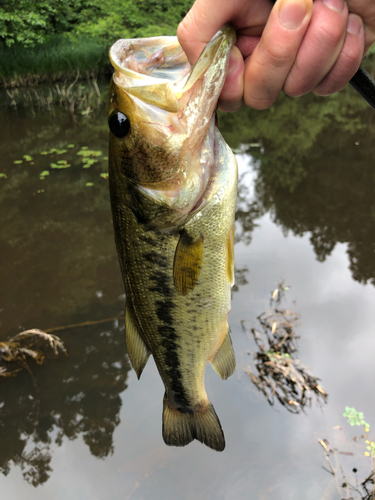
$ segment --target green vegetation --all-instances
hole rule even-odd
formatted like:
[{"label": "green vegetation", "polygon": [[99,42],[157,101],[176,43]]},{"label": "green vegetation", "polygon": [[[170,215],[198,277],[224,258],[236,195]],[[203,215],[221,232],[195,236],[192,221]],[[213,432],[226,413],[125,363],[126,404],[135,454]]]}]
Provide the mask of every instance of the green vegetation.
[{"label": "green vegetation", "polygon": [[64,77],[71,77],[79,71],[81,75],[96,71],[105,72],[109,70],[109,64],[107,54],[110,45],[119,38],[130,38],[163,35],[175,35],[177,26],[192,4],[192,0],[141,0],[137,2],[130,0],[18,0],[4,0],[0,9],[0,84],[6,87],[28,84],[34,84],[47,79],[55,80]]},{"label": "green vegetation", "polygon": [[368,432],[370,427],[370,425],[364,420],[364,416],[362,412],[358,412],[353,406],[353,408],[349,407],[345,407],[345,411],[344,411],[343,415],[351,426],[362,426],[364,427],[366,432]]}]

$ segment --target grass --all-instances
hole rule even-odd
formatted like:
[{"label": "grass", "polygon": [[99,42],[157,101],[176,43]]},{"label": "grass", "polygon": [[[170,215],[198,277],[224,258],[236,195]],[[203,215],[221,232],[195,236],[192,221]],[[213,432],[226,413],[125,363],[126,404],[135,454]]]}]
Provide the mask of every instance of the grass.
[{"label": "grass", "polygon": [[78,39],[73,41],[62,36],[54,36],[46,43],[27,49],[15,44],[9,48],[3,48],[0,59],[0,86],[7,88],[28,85],[36,85],[44,81],[52,81],[63,79],[75,78],[78,73],[85,77],[109,72],[108,48],[95,39],[86,38]]}]

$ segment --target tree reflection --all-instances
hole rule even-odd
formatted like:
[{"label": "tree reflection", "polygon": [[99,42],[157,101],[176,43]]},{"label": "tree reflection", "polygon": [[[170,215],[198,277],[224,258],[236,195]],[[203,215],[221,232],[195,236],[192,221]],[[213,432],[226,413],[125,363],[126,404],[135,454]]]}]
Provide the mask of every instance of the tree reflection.
[{"label": "tree reflection", "polygon": [[[301,236],[307,232],[311,233],[310,240],[319,261],[324,261],[338,243],[347,243],[351,271],[354,279],[362,283],[370,282],[375,285],[375,184],[373,150],[375,135],[375,116],[365,102],[348,89],[341,93],[324,100],[315,96],[308,96],[302,99],[290,99],[282,96],[274,107],[264,112],[246,109],[241,114],[222,117],[225,135],[233,147],[237,148],[242,144],[258,143],[262,147],[248,147],[247,151],[257,160],[256,200],[264,211],[270,211],[273,219],[286,233],[290,230],[296,235]],[[253,212],[255,219],[262,209],[253,210],[255,200],[249,200],[245,219]],[[246,243],[246,229],[243,237]]]},{"label": "tree reflection", "polygon": [[65,344],[69,352],[69,358],[55,360],[46,366],[32,365],[35,382],[38,389],[36,393],[33,383],[27,373],[21,373],[15,379],[0,380],[0,427],[2,437],[0,451],[0,470],[6,475],[10,472],[12,462],[20,467],[25,480],[35,486],[46,482],[52,473],[51,463],[53,451],[56,445],[61,445],[65,437],[71,440],[81,436],[93,455],[99,458],[104,458],[113,452],[113,432],[120,421],[119,416],[121,405],[120,393],[127,389],[126,381],[130,367],[127,356],[123,322],[109,324],[107,329],[100,325],[70,331],[63,336]]}]

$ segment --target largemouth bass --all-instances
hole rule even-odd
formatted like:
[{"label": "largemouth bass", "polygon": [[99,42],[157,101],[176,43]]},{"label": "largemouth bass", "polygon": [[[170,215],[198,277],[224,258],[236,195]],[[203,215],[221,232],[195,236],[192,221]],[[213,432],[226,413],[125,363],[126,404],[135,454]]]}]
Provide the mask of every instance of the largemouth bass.
[{"label": "largemouth bass", "polygon": [[108,120],[110,129],[109,170],[110,191],[116,243],[126,292],[126,336],[130,361],[139,378],[151,353],[165,386],[163,406],[163,438],[167,445],[183,446],[195,439],[218,451],[224,450],[225,442],[221,425],[205,390],[204,381],[207,360],[224,380],[235,370],[235,360],[228,322],[231,288],[234,281],[234,219],[237,191],[237,165],[234,155],[223,139],[215,123],[217,101],[225,79],[231,48],[235,41],[235,32],[230,26],[224,26],[204,49],[196,64],[191,67],[175,36],[117,41],[110,49],[110,58],[115,70],[110,87]]}]

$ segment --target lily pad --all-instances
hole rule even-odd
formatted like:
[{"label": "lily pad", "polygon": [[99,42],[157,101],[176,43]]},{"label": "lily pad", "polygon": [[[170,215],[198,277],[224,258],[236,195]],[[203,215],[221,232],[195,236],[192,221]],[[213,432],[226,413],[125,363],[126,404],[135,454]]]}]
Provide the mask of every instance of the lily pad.
[{"label": "lily pad", "polygon": [[94,183],[92,182],[87,182],[85,185],[86,187],[90,187],[94,185]]},{"label": "lily pad", "polygon": [[39,175],[40,180],[44,180],[45,177],[50,175],[50,172],[47,170],[43,170],[45,171],[42,171]]},{"label": "lily pad", "polygon": [[17,164],[22,164],[23,162],[23,160],[16,160],[12,163]]}]

